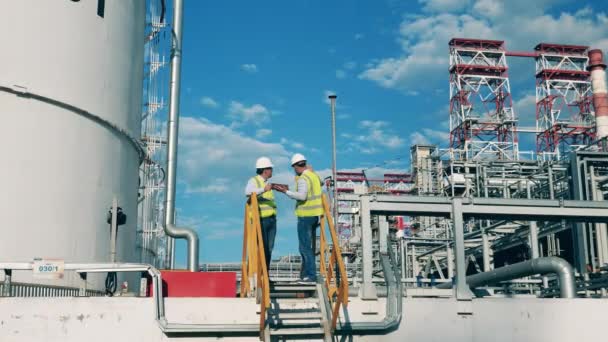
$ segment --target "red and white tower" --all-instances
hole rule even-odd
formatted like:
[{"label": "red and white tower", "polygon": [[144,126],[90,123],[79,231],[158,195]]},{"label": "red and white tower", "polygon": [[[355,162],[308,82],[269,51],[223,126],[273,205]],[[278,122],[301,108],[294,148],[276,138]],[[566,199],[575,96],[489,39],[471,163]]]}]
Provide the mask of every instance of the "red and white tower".
[{"label": "red and white tower", "polygon": [[505,55],[504,41],[454,38],[449,42],[450,62],[450,148],[452,159],[471,160],[487,159],[506,160],[518,160],[518,146],[516,130],[517,120],[513,110],[507,63]]},{"label": "red and white tower", "polygon": [[587,69],[589,60],[587,53],[588,47],[582,46],[540,43],[534,48],[537,52],[536,63],[536,145],[539,158],[548,159],[558,159],[571,150],[579,146],[587,145],[594,140],[594,117],[591,106],[592,100],[590,73]]}]

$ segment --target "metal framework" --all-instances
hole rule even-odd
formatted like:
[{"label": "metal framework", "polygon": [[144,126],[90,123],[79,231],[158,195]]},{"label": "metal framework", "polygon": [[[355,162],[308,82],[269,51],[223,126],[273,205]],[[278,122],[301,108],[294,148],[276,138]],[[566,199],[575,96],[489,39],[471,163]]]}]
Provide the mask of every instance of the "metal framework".
[{"label": "metal framework", "polygon": [[[557,221],[565,220],[577,222],[602,222],[608,219],[608,203],[574,200],[535,200],[515,199],[451,198],[406,196],[402,197],[392,196],[361,196],[361,203],[360,212],[363,232],[362,249],[363,258],[362,263],[363,269],[362,298],[372,299],[376,296],[372,279],[374,269],[373,265],[372,234],[371,219],[373,215],[394,215],[431,216],[451,218],[454,228],[454,234],[450,242],[454,248],[455,268],[457,277],[455,281],[456,295],[458,299],[465,300],[470,299],[471,295],[466,280],[467,260],[465,254],[467,236],[466,232],[466,222],[472,219],[482,219],[491,218],[499,220],[526,220],[535,219]],[[379,234],[381,240],[388,239],[388,235]],[[386,240],[378,245],[389,244]]]},{"label": "metal framework", "polygon": [[594,117],[592,106],[590,74],[587,70],[588,65],[587,46],[567,45],[540,43],[534,48],[537,52],[536,63],[536,147],[538,155],[547,160],[563,158],[567,152],[589,144],[594,138]]},{"label": "metal framework", "polygon": [[450,63],[450,150],[452,159],[475,160],[495,159],[500,160],[518,160],[517,119],[513,110],[504,43],[504,41],[454,38],[449,43]]}]

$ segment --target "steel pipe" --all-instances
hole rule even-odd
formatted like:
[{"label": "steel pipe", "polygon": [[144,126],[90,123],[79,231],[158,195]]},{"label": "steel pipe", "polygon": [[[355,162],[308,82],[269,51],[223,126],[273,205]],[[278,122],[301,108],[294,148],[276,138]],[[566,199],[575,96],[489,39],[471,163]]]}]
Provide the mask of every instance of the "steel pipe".
[{"label": "steel pipe", "polygon": [[[494,284],[503,281],[510,280],[537,274],[545,274],[554,273],[558,275],[560,286],[560,294],[561,298],[576,298],[576,288],[573,268],[568,262],[561,258],[555,257],[543,257],[522,262],[511,265],[498,268],[488,272],[479,273],[466,278],[466,282],[470,288]],[[452,287],[452,283],[443,283],[436,288],[446,289]]]},{"label": "steel pipe", "polygon": [[[164,231],[167,236],[174,238],[185,238],[188,242],[188,269],[193,272],[198,272],[198,266],[199,244],[197,233],[192,229],[188,228],[179,228],[175,226],[175,202],[178,137],[179,117],[180,89],[181,67],[182,36],[183,16],[183,0],[175,0],[173,11],[173,33],[171,57],[170,91],[169,106],[169,116],[167,124],[167,178],[165,208],[165,220]],[[174,252],[171,247],[171,239],[167,239],[168,263],[171,266]]]}]

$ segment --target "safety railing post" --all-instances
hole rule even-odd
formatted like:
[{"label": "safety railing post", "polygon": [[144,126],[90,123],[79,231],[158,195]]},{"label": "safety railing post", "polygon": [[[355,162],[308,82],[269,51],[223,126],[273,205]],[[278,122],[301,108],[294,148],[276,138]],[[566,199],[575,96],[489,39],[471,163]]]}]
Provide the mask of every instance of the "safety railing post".
[{"label": "safety railing post", "polygon": [[4,272],[5,276],[3,290],[2,296],[5,297],[9,297],[11,296],[12,278],[12,270],[9,269],[5,269]]},{"label": "safety railing post", "polygon": [[85,272],[83,272],[79,274],[81,280],[81,284],[79,290],[79,296],[81,297],[85,297],[87,294],[87,273]]}]

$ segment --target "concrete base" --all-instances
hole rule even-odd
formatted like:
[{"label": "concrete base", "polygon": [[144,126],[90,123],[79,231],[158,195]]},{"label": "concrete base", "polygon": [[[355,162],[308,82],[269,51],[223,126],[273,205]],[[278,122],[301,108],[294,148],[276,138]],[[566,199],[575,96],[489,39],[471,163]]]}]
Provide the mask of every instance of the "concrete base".
[{"label": "concrete base", "polygon": [[[458,314],[460,309],[457,300],[438,298],[404,298],[404,315],[399,329],[382,336],[344,336],[339,340],[348,341],[520,341],[599,341],[605,339],[605,323],[608,316],[608,299],[512,299],[508,298],[474,299],[471,303],[472,314]],[[163,334],[154,319],[154,306],[151,298],[0,298],[0,341],[22,342],[39,341],[85,341],[89,342],[126,341],[197,341],[218,340],[216,336],[206,337],[168,337]],[[166,298],[166,309],[168,321],[177,323],[236,324],[256,324],[259,318],[256,313],[258,307],[254,300],[233,298]],[[385,302],[382,297],[376,302],[352,298],[348,308],[349,318],[352,322],[383,320]],[[257,341],[258,337],[224,336],[221,340],[240,341]]]}]

